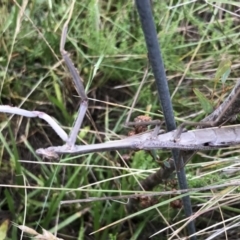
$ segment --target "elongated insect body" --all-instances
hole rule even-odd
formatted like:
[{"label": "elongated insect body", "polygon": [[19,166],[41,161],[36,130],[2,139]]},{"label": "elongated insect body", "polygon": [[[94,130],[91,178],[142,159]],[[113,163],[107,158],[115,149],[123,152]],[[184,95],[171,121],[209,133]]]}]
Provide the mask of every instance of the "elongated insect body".
[{"label": "elongated insect body", "polygon": [[[67,145],[47,148],[48,153],[49,155],[49,150],[58,154],[81,154],[95,152],[99,152],[115,150],[126,149],[141,149],[145,150],[160,149],[170,149],[193,150],[206,150],[217,149],[236,145],[240,145],[240,125],[233,125],[231,126],[217,127],[211,128],[199,129],[183,132],[178,140],[175,140],[175,135],[176,131],[173,131],[155,136],[153,135],[153,131],[136,135],[119,140],[111,141],[103,143],[89,145],[85,145],[70,147]],[[44,155],[44,149],[39,149],[36,153]]]}]

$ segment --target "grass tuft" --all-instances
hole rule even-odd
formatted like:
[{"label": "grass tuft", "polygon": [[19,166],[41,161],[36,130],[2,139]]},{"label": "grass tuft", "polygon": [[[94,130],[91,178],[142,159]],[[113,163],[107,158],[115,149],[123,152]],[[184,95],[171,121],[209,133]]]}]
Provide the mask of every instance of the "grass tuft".
[{"label": "grass tuft", "polygon": [[[73,13],[69,1],[22,1],[21,6],[15,0],[11,3],[3,0],[0,5],[0,28],[1,32],[0,49],[0,103],[21,107],[25,109],[43,111],[56,118],[68,133],[76,116],[80,100],[61,56],[59,48],[61,32],[64,22],[70,17],[66,49],[83,79],[89,99],[89,110],[77,142],[84,144],[90,144],[111,139],[117,139],[128,132],[123,126],[148,64],[148,59],[144,39],[135,6],[132,1],[74,1]],[[152,199],[139,198],[139,212],[127,213],[125,200],[111,200],[66,204],[61,202],[92,197],[112,197],[136,192],[140,181],[156,171],[169,157],[169,151],[158,151],[159,162],[154,162],[150,153],[126,151],[88,154],[77,156],[64,156],[57,162],[39,158],[33,151],[38,148],[62,144],[57,135],[40,119],[27,119],[17,116],[8,116],[0,113],[0,168],[0,226],[4,226],[6,219],[17,223],[9,229],[7,239],[26,239],[26,230],[21,238],[21,230],[28,228],[40,234],[52,236],[56,230],[58,239],[143,239],[162,231],[152,239],[170,239],[171,235],[176,239],[183,239],[186,235],[183,229],[188,220],[184,218],[179,195],[159,196]],[[192,89],[198,89],[216,108],[225,97],[239,76],[239,26],[238,5],[234,2],[218,1],[217,8],[210,3],[194,1],[179,5],[175,1],[153,2],[153,12],[169,83],[176,118],[179,124],[185,120],[197,122],[205,116],[199,100]],[[239,212],[239,187],[228,187],[222,190],[195,192],[191,194],[199,239],[205,239],[212,234],[222,233],[223,239],[231,239],[229,228],[235,230]],[[230,149],[197,154],[186,168],[190,187],[201,187],[221,184],[227,181],[239,181],[239,151]],[[161,119],[162,115],[152,73],[150,69],[132,111],[131,121],[138,115],[148,115],[155,119]],[[219,81],[215,89],[215,75],[220,62],[225,59],[231,61],[231,73],[224,86]],[[154,190],[158,191],[174,190],[178,187],[174,177]],[[226,229],[223,233],[218,229]]]}]

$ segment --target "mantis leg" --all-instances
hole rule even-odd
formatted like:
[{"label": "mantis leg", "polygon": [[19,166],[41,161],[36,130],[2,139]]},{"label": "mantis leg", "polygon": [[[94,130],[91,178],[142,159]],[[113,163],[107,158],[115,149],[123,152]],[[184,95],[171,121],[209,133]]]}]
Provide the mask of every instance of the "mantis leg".
[{"label": "mantis leg", "polygon": [[178,141],[180,137],[182,132],[183,132],[185,127],[189,125],[191,126],[206,127],[214,127],[218,126],[220,127],[225,123],[231,119],[232,117],[240,112],[239,102],[240,96],[240,81],[238,81],[233,89],[229,95],[221,105],[208,117],[200,122],[196,123],[197,122],[185,122],[183,123],[177,128],[176,133],[174,139],[176,141]]},{"label": "mantis leg", "polygon": [[72,77],[77,91],[79,95],[81,98],[80,109],[79,107],[78,115],[75,121],[71,131],[67,142],[72,148],[75,144],[79,130],[80,130],[82,123],[88,107],[88,99],[84,89],[83,82],[83,81],[79,75],[79,74],[68,54],[68,52],[64,50],[67,34],[67,23],[65,23],[62,32],[60,46],[60,50],[62,57],[65,62]]}]

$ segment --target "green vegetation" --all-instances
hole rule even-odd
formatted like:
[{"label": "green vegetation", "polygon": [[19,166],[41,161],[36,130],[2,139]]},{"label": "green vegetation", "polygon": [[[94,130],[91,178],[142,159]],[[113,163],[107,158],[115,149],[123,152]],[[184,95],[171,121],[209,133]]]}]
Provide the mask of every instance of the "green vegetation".
[{"label": "green vegetation", "polygon": [[[178,222],[184,218],[179,195],[156,196],[152,199],[141,198],[139,202],[139,210],[129,214],[126,209],[127,199],[110,200],[63,204],[62,201],[133,194],[140,189],[139,182],[157,170],[171,156],[169,151],[158,151],[158,161],[154,161],[148,152],[134,152],[126,151],[89,154],[78,156],[63,156],[59,162],[40,158],[33,150],[53,145],[62,145],[61,139],[40,119],[29,119],[0,113],[0,236],[4,236],[8,219],[19,225],[25,225],[40,232],[44,229],[53,233],[57,229],[58,237],[64,239],[145,239],[168,225],[179,223],[172,228],[178,230],[184,225]],[[152,74],[150,69],[139,95],[136,94],[148,64],[148,59],[143,35],[136,10],[132,1],[112,1],[76,0],[68,29],[66,49],[84,81],[89,101],[89,110],[78,140],[78,144],[90,144],[127,135],[128,130],[123,125],[134,98],[138,97],[131,118],[131,122],[137,115],[148,115],[155,119],[163,119]],[[214,108],[226,97],[239,75],[239,19],[238,3],[233,1],[229,4],[219,0],[217,9],[210,4],[198,2],[177,6],[178,1],[152,1],[155,20],[172,98],[176,118],[179,124],[185,120],[197,122],[205,116],[202,104],[207,104],[207,98]],[[70,13],[70,1],[56,0],[15,1],[2,0],[0,4],[0,28],[1,32],[0,49],[0,104],[16,106],[29,110],[43,111],[56,118],[64,129],[69,132],[78,110],[80,100],[75,89],[68,71],[61,57],[59,46],[62,27]],[[238,151],[229,149],[196,154],[186,169],[190,187],[205,187],[225,183],[231,179],[238,180],[237,174],[230,175],[225,171],[227,167],[238,167]],[[228,219],[231,226],[231,217],[239,215],[237,203],[239,190],[236,186],[222,189],[195,192],[191,194],[195,212],[199,211],[196,223],[198,231]],[[218,67],[224,61],[231,65],[231,72],[227,80],[221,76],[216,76]],[[160,192],[177,189],[175,175],[172,179],[154,189]],[[9,230],[7,239],[18,240],[22,232],[13,225]],[[187,233],[181,230],[175,238],[181,239]],[[167,239],[165,232],[154,239]],[[201,93],[197,97],[194,93],[194,89]],[[223,86],[221,78],[227,81]],[[205,97],[201,103],[200,95]],[[203,239],[208,235],[206,229]],[[25,231],[24,236],[29,236]]]}]

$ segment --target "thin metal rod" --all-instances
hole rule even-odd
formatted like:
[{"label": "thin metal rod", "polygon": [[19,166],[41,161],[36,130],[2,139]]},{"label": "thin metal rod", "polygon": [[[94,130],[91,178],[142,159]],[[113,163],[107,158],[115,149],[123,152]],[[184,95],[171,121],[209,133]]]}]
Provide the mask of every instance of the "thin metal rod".
[{"label": "thin metal rod", "polygon": [[[136,0],[136,4],[144,34],[148,52],[149,60],[151,64],[158,92],[159,97],[163,112],[166,124],[167,130],[170,131],[174,130],[176,128],[176,124],[174,118],[173,109],[165,72],[165,70],[162,58],[156,30],[153,18],[151,7],[151,0]],[[188,187],[184,168],[180,168],[177,172],[178,180],[180,189],[187,189]],[[190,217],[192,214],[192,208],[190,199],[189,195],[182,198],[183,201],[184,209],[186,217]],[[174,160],[176,170],[178,166],[183,166],[183,161],[181,156],[179,150],[173,150],[172,153]],[[196,231],[194,223],[193,221],[188,224],[189,235],[194,235]],[[192,237],[191,240],[196,239],[196,237]]]}]

